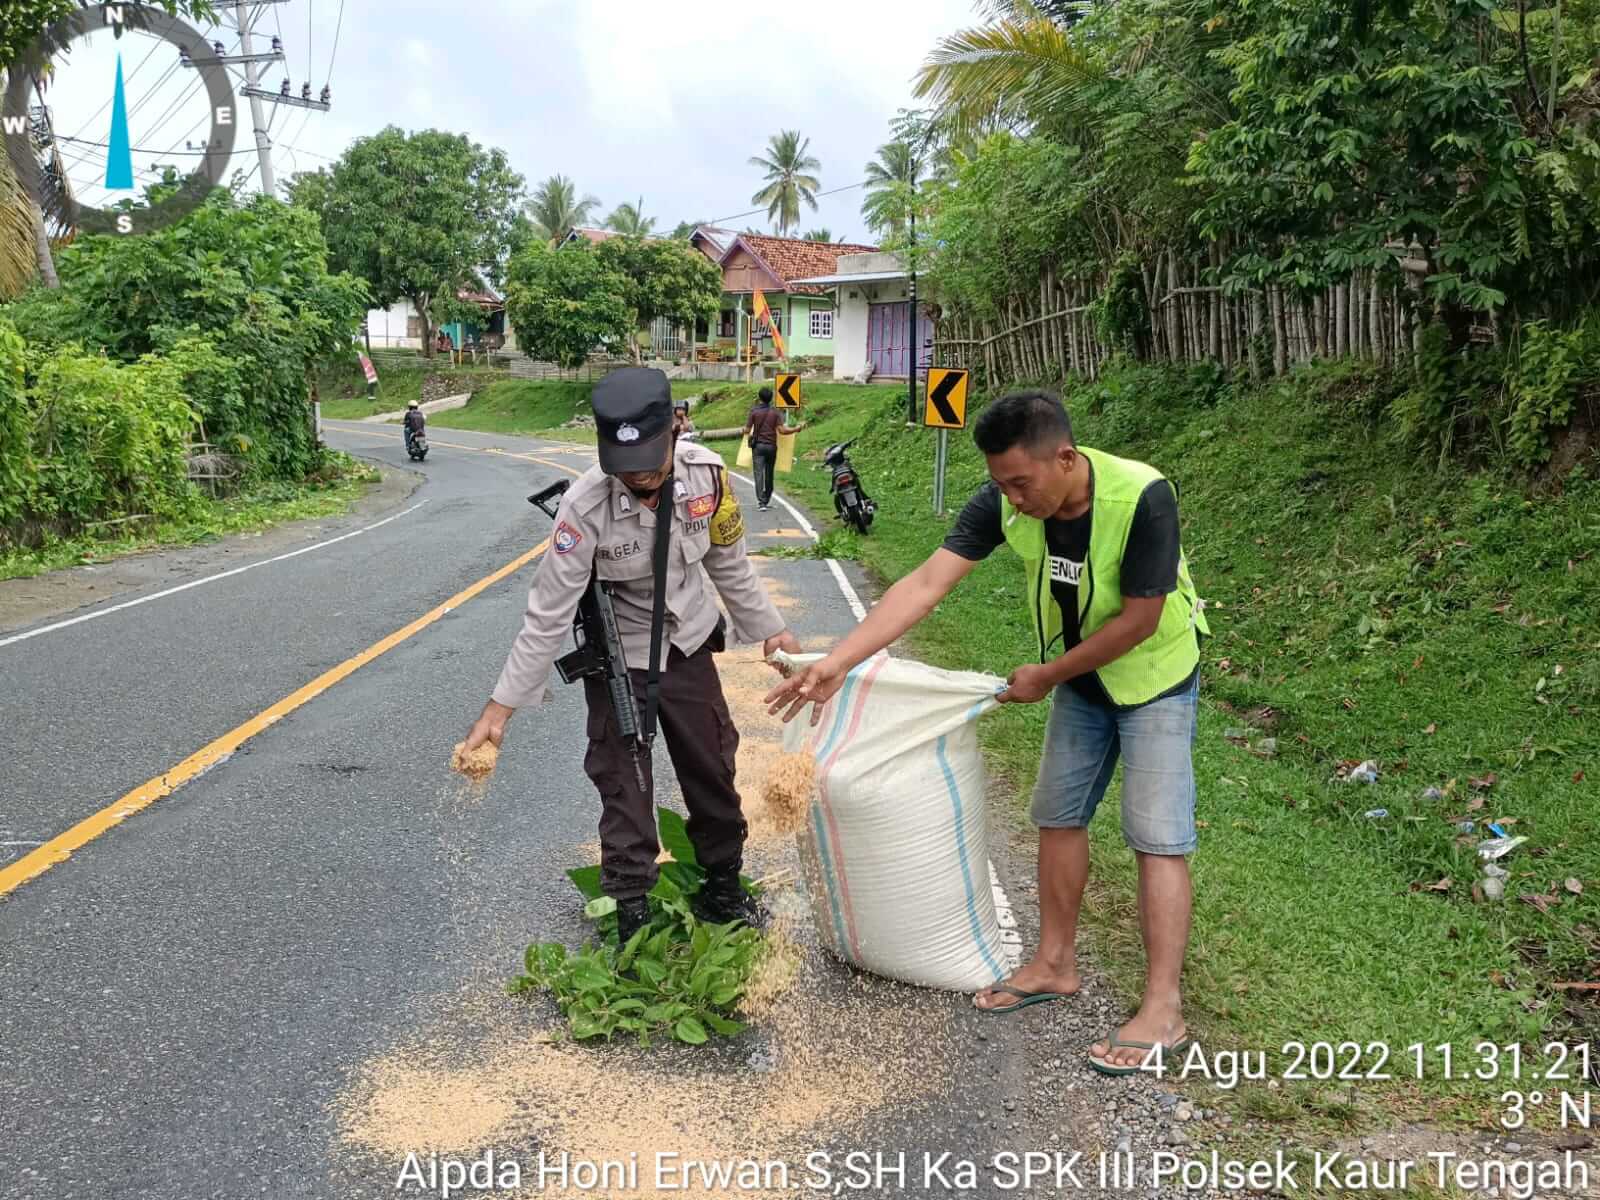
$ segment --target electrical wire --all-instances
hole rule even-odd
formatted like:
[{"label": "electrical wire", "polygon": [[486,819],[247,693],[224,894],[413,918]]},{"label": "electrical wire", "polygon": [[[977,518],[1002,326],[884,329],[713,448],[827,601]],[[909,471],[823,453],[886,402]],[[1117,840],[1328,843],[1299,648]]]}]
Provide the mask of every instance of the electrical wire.
[{"label": "electrical wire", "polygon": [[[769,212],[769,208],[764,207],[754,209],[713,220],[707,223],[712,226],[717,226],[725,222],[752,215],[763,214]],[[820,192],[814,194],[818,198],[836,194],[866,186],[868,181],[864,180],[856,183]]]},{"label": "electrical wire", "polygon": [[340,4],[336,26],[336,31],[325,84],[331,84],[331,77],[338,50],[340,33],[342,32],[342,21],[345,4],[345,0],[340,0]]},{"label": "electrical wire", "polygon": [[[144,57],[131,73],[125,78],[125,83],[130,83],[138,76],[139,72],[164,42],[158,38],[153,38],[151,47]],[[81,133],[101,115],[112,103],[114,96],[107,98],[91,117],[76,132]]]}]

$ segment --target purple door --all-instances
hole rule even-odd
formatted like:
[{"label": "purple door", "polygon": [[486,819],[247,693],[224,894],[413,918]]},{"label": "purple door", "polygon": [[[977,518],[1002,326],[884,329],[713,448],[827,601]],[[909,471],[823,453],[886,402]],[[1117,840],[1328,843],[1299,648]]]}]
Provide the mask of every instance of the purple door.
[{"label": "purple door", "polygon": [[[907,374],[910,336],[908,302],[869,305],[867,353],[874,375],[904,378]],[[932,324],[923,310],[918,319],[917,339],[922,348],[918,366],[924,369],[931,364]]]}]

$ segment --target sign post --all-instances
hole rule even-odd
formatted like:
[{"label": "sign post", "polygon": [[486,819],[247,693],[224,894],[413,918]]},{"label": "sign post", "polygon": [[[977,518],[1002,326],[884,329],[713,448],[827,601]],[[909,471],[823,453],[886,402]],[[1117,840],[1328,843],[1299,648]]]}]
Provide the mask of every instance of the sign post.
[{"label": "sign post", "polygon": [[948,455],[948,433],[950,429],[964,429],[969,378],[967,370],[951,368],[929,368],[922,424],[938,430],[936,448],[933,499],[934,515],[943,515]]}]

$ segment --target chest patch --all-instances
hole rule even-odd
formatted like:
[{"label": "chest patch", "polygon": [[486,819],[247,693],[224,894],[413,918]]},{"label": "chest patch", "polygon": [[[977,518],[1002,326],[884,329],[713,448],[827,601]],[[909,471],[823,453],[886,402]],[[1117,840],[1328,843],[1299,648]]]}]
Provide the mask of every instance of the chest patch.
[{"label": "chest patch", "polygon": [[713,493],[689,499],[687,507],[688,515],[691,519],[696,519],[709,516],[716,506],[716,498]]},{"label": "chest patch", "polygon": [[1050,570],[1052,582],[1062,583],[1074,586],[1078,585],[1082,569],[1082,562],[1054,555],[1050,555]]}]

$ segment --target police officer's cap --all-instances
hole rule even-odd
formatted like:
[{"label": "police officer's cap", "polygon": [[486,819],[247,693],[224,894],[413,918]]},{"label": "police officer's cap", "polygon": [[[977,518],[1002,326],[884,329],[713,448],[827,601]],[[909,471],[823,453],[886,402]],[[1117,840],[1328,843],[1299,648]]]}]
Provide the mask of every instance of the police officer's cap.
[{"label": "police officer's cap", "polygon": [[594,386],[591,401],[597,429],[600,467],[608,474],[655,471],[665,464],[673,420],[670,386],[664,371],[651,368],[629,367],[611,371]]}]

